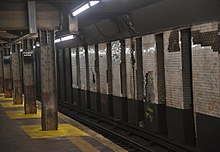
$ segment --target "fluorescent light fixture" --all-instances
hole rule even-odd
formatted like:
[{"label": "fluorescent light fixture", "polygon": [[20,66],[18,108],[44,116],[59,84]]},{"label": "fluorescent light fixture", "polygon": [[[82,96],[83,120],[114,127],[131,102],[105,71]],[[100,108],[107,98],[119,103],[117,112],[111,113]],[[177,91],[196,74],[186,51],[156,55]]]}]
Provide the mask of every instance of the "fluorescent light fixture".
[{"label": "fluorescent light fixture", "polygon": [[62,37],[61,40],[61,41],[65,41],[69,40],[74,39],[74,36],[73,35],[69,35],[69,36]]},{"label": "fluorescent light fixture", "polygon": [[55,43],[57,43],[61,42],[61,39],[57,39],[56,38]]},{"label": "fluorescent light fixture", "polygon": [[93,0],[89,1],[88,3],[86,3],[83,5],[74,10],[72,13],[73,16],[76,16],[81,13],[95,5],[99,3],[101,1],[99,0]]},{"label": "fluorescent light fixture", "polygon": [[36,42],[36,47],[40,47],[40,43],[38,42]]},{"label": "fluorescent light fixture", "polygon": [[73,16],[76,16],[82,12],[90,8],[89,4],[87,2],[86,4],[81,7],[80,7],[73,12],[72,13]]},{"label": "fluorescent light fixture", "polygon": [[91,7],[99,3],[101,1],[90,1],[89,3]]},{"label": "fluorescent light fixture", "polygon": [[55,40],[54,42],[57,43],[69,40],[74,39],[74,35],[70,35],[63,37]]}]

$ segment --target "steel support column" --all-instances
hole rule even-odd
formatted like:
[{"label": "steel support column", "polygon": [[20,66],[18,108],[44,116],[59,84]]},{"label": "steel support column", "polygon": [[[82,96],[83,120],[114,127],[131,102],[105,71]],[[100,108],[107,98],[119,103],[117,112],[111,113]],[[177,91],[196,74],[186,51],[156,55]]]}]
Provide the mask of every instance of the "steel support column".
[{"label": "steel support column", "polygon": [[36,17],[36,2],[34,1],[29,1],[27,2],[28,6],[28,14],[29,28],[29,33],[37,33]]},{"label": "steel support column", "polygon": [[4,79],[3,66],[3,51],[0,51],[0,93],[4,93]]},{"label": "steel support column", "polygon": [[58,128],[57,104],[57,97],[56,72],[56,58],[54,42],[54,31],[40,31],[40,41],[41,45],[40,56],[40,60],[41,80],[41,91],[42,111],[41,121],[42,125],[42,130],[57,130]]},{"label": "steel support column", "polygon": [[4,50],[3,66],[4,74],[4,85],[5,97],[7,98],[11,98],[12,96],[12,81],[11,66],[11,61],[10,52],[10,48],[9,50],[8,48]]},{"label": "steel support column", "polygon": [[16,104],[22,104],[23,100],[22,102],[22,87],[21,70],[21,62],[20,49],[21,45],[20,44],[16,44],[13,46],[12,59],[12,67],[13,83],[13,103]]},{"label": "steel support column", "polygon": [[36,100],[35,80],[35,74],[34,76],[35,71],[34,67],[34,53],[32,49],[32,40],[25,40],[24,42],[27,44],[23,45],[27,47],[24,47],[23,58],[23,71],[24,89],[25,103],[24,106],[25,114],[35,114],[37,113]]}]

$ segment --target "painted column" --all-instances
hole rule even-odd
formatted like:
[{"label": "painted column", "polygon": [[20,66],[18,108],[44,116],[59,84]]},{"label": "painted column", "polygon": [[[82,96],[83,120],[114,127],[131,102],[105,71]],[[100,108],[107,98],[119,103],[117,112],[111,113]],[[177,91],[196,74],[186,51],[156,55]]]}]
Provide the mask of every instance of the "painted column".
[{"label": "painted column", "polygon": [[56,58],[54,42],[54,31],[40,31],[40,44],[41,42],[40,59],[41,79],[41,92],[42,112],[41,120],[42,126],[42,130],[57,130],[58,128],[57,104],[57,97],[56,72]]},{"label": "painted column", "polygon": [[4,50],[3,66],[4,74],[4,86],[5,94],[5,98],[12,98],[12,81],[11,66],[11,61],[10,52],[10,48],[9,50],[8,48]]},{"label": "painted column", "polygon": [[0,51],[0,93],[4,93],[4,79],[3,66],[3,51]]},{"label": "painted column", "polygon": [[24,106],[25,110],[25,114],[35,114],[37,113],[36,100],[35,80],[34,69],[35,71],[34,60],[34,50],[32,50],[32,45],[33,41],[31,40],[26,40],[25,43],[26,43],[26,47],[23,53],[23,72],[24,86],[24,90],[25,102]]},{"label": "painted column", "polygon": [[12,55],[12,67],[13,83],[13,100],[14,104],[22,104],[23,100],[22,102],[22,87],[21,70],[21,63],[20,50],[20,46],[22,45],[18,44],[15,44],[13,48],[14,49]]}]

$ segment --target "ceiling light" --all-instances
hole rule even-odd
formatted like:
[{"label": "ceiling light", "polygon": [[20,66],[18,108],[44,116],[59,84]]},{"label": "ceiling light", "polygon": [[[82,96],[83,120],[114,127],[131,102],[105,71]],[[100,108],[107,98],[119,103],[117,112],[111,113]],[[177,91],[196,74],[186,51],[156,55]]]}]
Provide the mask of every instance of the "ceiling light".
[{"label": "ceiling light", "polygon": [[87,2],[86,4],[81,7],[80,7],[73,12],[72,15],[75,16],[76,16],[82,12],[90,8],[89,4]]},{"label": "ceiling light", "polygon": [[40,44],[37,40],[36,45],[36,47],[40,47]]},{"label": "ceiling light", "polygon": [[90,1],[89,3],[91,7],[99,3],[101,1]]},{"label": "ceiling light", "polygon": [[61,40],[61,41],[65,41],[69,40],[74,39],[74,36],[73,35],[69,35],[69,36],[62,37]]},{"label": "ceiling light", "polygon": [[61,42],[61,39],[57,39],[56,38],[55,43],[57,43]]},{"label": "ceiling light", "polygon": [[89,1],[89,2],[84,4],[76,9],[74,9],[74,11],[72,13],[73,16],[76,16],[81,13],[95,5],[99,3],[101,1],[99,0],[93,0]]}]

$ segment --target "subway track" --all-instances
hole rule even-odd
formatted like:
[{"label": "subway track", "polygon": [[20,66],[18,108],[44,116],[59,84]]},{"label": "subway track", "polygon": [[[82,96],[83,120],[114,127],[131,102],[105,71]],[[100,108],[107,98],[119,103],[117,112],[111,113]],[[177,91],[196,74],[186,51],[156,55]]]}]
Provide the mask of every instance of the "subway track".
[{"label": "subway track", "polygon": [[58,105],[59,111],[64,114],[92,129],[101,134],[112,141],[125,149],[130,152],[195,152],[194,148],[184,146],[176,144],[170,141],[165,138],[151,134],[144,130],[119,121],[96,113],[89,110],[84,109],[81,107],[71,105],[64,103],[60,103],[59,101]]}]

